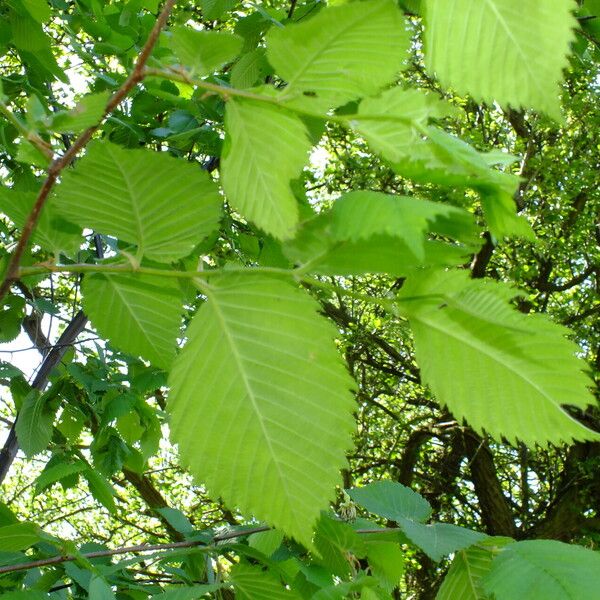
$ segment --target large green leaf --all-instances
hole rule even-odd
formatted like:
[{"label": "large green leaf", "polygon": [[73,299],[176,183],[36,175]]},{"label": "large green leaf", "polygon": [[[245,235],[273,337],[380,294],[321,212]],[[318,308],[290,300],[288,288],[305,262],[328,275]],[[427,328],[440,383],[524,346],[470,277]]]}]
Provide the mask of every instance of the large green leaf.
[{"label": "large green leaf", "polygon": [[172,278],[162,279],[137,275],[112,275],[96,274],[84,278],[82,286],[84,310],[101,335],[109,339],[117,348],[134,355],[141,355],[157,366],[168,369],[175,356],[183,309],[182,304],[182,294],[176,280]]},{"label": "large green leaf", "polygon": [[[32,238],[32,242],[57,255],[61,252],[72,255],[78,251],[82,242],[81,232],[79,228],[64,220],[58,215],[55,207],[49,202],[44,206]],[[37,196],[35,192],[14,191],[7,188],[0,188],[0,210],[11,219],[17,228],[22,229],[33,207]]]},{"label": "large green leaf", "polygon": [[556,0],[552,2],[522,2],[518,0],[428,0],[426,4],[425,56],[428,69],[439,78],[443,85],[454,88],[459,94],[470,94],[479,101],[497,102],[504,106],[531,108],[559,117],[559,85],[562,80],[562,71],[567,65],[567,56],[577,23],[572,14],[577,5],[571,0]]},{"label": "large green leaf", "polygon": [[477,545],[457,552],[450,568],[436,596],[436,600],[490,600],[490,596],[485,593],[483,585],[483,579],[489,572],[492,566],[492,562],[499,549],[513,541],[509,538],[503,538],[493,537],[481,542]]},{"label": "large green leaf", "polygon": [[274,105],[245,100],[230,100],[227,105],[225,120],[227,134],[222,159],[222,183],[228,199],[234,208],[265,231],[279,238],[290,238],[298,219],[297,201],[290,186],[291,180],[300,176],[303,167],[308,159],[308,152],[311,146],[306,128],[297,116]]},{"label": "large green leaf", "polygon": [[[357,275],[365,273],[387,273],[394,276],[405,276],[424,265],[454,265],[464,263],[479,246],[478,230],[471,215],[465,211],[451,206],[408,197],[395,196],[369,191],[358,191],[345,194],[335,202],[332,209],[323,212],[302,224],[295,239],[284,245],[284,251],[289,259],[300,264],[309,263],[311,272],[326,275]],[[437,239],[429,239],[431,233],[458,240],[461,244],[448,243]]]},{"label": "large green leaf", "polygon": [[575,439],[600,439],[600,435],[586,428],[564,410],[562,405],[571,405],[583,409],[596,402],[588,390],[589,380],[583,372],[586,364],[575,355],[579,348],[564,337],[568,331],[539,315],[527,316],[513,309],[507,301],[517,292],[497,283],[469,279],[467,271],[434,272],[408,279],[401,291],[399,308],[409,320],[414,334],[416,354],[424,382],[429,385],[439,401],[447,406],[459,418],[464,418],[477,430],[485,430],[500,440],[502,436],[512,441],[520,440],[529,445],[560,442]]},{"label": "large green leaf", "polygon": [[403,531],[409,539],[435,561],[439,561],[444,557],[452,553],[470,546],[487,537],[485,534],[451,524],[441,523],[425,524],[402,518],[398,521]]},{"label": "large green leaf", "polygon": [[425,521],[431,514],[431,507],[425,498],[402,484],[391,481],[377,481],[362,487],[347,490],[348,495],[359,505],[376,515],[397,521],[403,518],[419,521]]},{"label": "large green leaf", "polygon": [[241,600],[298,600],[301,598],[296,593],[290,590],[286,589],[273,573],[267,571],[263,571],[260,566],[245,564],[236,564],[231,571],[231,580],[235,588],[235,597]]},{"label": "large green leaf", "polygon": [[220,217],[221,201],[216,187],[199,165],[175,159],[166,154],[147,150],[127,150],[108,142],[91,143],[87,154],[74,167],[66,172],[53,200],[65,218],[83,227],[92,228],[138,246],[138,252],[151,259],[161,262],[169,262],[187,255],[206,236],[216,229]]},{"label": "large green leaf", "polygon": [[498,600],[540,600],[579,600],[597,598],[600,588],[600,553],[578,546],[551,540],[528,540],[507,545],[492,564],[490,572],[483,580],[484,590]]},{"label": "large green leaf", "polygon": [[392,195],[369,191],[358,191],[345,194],[334,203],[332,211],[332,234],[336,241],[355,241],[381,234],[389,235],[403,240],[413,253],[420,259],[424,258],[426,238],[429,232],[450,235],[456,239],[476,242],[479,232],[471,214],[461,209],[448,205],[410,197]]},{"label": "large green leaf", "polygon": [[267,37],[268,58],[278,74],[289,83],[281,99],[296,100],[308,96],[322,108],[338,106],[350,100],[375,93],[388,84],[392,82],[403,66],[409,43],[403,15],[392,0],[366,0],[323,9],[315,16],[301,23],[289,25],[284,28],[272,28]]},{"label": "large green leaf", "polygon": [[0,527],[0,552],[8,552],[24,550],[41,540],[40,536],[41,530],[37,524],[24,522]]},{"label": "large green leaf", "polygon": [[205,291],[208,301],[193,319],[187,331],[188,342],[175,362],[169,379],[171,388],[168,400],[172,438],[179,446],[182,459],[199,481],[206,484],[211,493],[222,496],[228,504],[269,522],[309,546],[314,523],[333,495],[346,450],[351,443],[353,399],[349,391],[353,385],[332,342],[336,332],[331,325],[317,314],[318,306],[306,293],[283,280],[258,274],[232,275],[215,280]]},{"label": "large green leaf", "polygon": [[242,38],[234,34],[218,31],[199,31],[186,27],[174,27],[172,31],[172,36],[169,42],[172,49],[182,64],[190,69],[192,73],[198,76],[202,76],[210,74],[235,58],[239,53],[242,47]]}]

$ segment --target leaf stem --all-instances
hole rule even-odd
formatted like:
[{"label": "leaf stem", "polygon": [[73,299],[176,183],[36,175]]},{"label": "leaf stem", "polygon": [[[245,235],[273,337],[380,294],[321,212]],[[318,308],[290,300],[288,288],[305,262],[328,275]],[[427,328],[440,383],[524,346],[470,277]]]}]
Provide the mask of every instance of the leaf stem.
[{"label": "leaf stem", "polygon": [[18,270],[18,278],[49,273],[94,273],[117,274],[139,274],[162,277],[189,279],[204,279],[217,275],[222,275],[230,273],[249,272],[266,273],[294,277],[294,270],[271,267],[231,267],[201,271],[183,271],[172,269],[164,269],[151,267],[137,266],[131,263],[119,264],[92,264],[88,263],[67,265],[57,265],[49,263],[23,267]]},{"label": "leaf stem", "polygon": [[0,102],[0,111],[25,139],[37,147],[40,152],[45,155],[48,159],[52,160],[53,156],[53,152],[50,145],[41,138],[37,133],[30,130],[28,128],[9,108],[2,99]]}]

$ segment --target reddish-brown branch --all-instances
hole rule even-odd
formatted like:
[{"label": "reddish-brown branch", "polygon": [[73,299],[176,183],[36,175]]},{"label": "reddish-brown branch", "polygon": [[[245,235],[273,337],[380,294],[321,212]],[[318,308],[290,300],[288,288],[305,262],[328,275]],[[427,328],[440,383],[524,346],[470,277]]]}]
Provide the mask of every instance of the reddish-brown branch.
[{"label": "reddish-brown branch", "polygon": [[17,278],[19,266],[24,252],[30,238],[34,231],[45,203],[61,172],[73,162],[77,155],[87,144],[106,117],[111,114],[129,93],[144,77],[144,68],[149,58],[161,32],[167,21],[176,0],[166,0],[165,4],[139,55],[133,70],[126,80],[109,100],[99,123],[85,130],[74,142],[63,155],[55,159],[49,167],[47,176],[38,194],[32,209],[25,223],[18,243],[12,255],[0,288],[0,300],[8,291],[13,281]]}]

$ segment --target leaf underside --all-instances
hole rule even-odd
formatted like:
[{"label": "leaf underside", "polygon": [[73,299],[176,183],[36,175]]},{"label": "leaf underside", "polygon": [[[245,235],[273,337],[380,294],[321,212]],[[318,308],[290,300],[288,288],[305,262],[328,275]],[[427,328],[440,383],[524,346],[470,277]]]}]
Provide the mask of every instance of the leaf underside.
[{"label": "leaf underside", "polygon": [[[583,409],[595,402],[588,388],[590,381],[583,371],[585,363],[575,356],[578,347],[564,337],[568,331],[539,315],[527,316],[513,309],[507,301],[517,293],[496,283],[470,280],[467,272],[433,272],[407,281],[400,295],[400,307],[409,320],[414,334],[416,355],[424,382],[428,384],[439,401],[447,406],[457,418],[465,418],[477,431],[485,430],[498,439],[504,437],[513,442],[520,440],[528,445],[567,442],[576,439],[600,439],[600,435],[587,428],[569,415],[561,406],[570,405]],[[420,298],[418,303],[410,298]]]},{"label": "leaf underside", "polygon": [[150,259],[162,262],[169,262],[188,255],[201,240],[217,228],[221,212],[221,200],[216,187],[199,165],[178,160],[162,153],[145,150],[127,150],[108,142],[101,141],[90,144],[87,154],[71,169],[65,172],[53,202],[67,220],[136,245],[139,253]]},{"label": "leaf underside", "polygon": [[331,498],[344,462],[344,452],[351,444],[353,399],[349,391],[353,386],[333,343],[336,330],[316,313],[318,307],[309,296],[286,281],[261,275],[249,276],[228,275],[218,279],[207,292],[208,300],[191,322],[187,332],[188,342],[175,362],[170,377],[171,390],[168,401],[173,442],[178,443],[182,459],[199,481],[206,484],[211,493],[221,496],[231,505],[268,522],[308,545],[314,523]]},{"label": "leaf underside", "polygon": [[477,100],[491,103],[495,101],[505,107],[522,108],[534,108],[560,120],[559,84],[562,80],[562,71],[567,65],[570,46],[577,23],[572,13],[577,7],[573,0],[556,0],[552,2],[522,2],[518,0],[427,0],[425,24],[425,56],[427,68],[445,86],[454,88],[459,94],[470,94]]}]

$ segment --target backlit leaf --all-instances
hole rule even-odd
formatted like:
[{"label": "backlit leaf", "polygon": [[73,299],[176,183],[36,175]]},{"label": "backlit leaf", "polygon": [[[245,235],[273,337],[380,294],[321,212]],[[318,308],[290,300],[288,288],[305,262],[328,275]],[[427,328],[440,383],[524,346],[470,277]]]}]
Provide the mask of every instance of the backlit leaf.
[{"label": "backlit leaf", "polygon": [[518,439],[529,445],[561,442],[576,439],[600,439],[600,435],[591,431],[568,414],[561,406],[570,405],[583,409],[596,402],[588,390],[589,380],[583,372],[585,365],[576,355],[577,346],[565,338],[566,330],[539,315],[526,316],[511,307],[507,301],[517,293],[496,283],[470,279],[466,271],[430,272],[407,280],[401,291],[399,308],[408,317],[414,334],[416,355],[424,382],[429,385],[440,403],[447,405],[456,417],[465,419],[478,431],[484,430],[499,439],[503,436],[514,442]]},{"label": "backlit leaf", "polygon": [[559,119],[559,85],[562,80],[562,70],[566,67],[570,44],[574,37],[575,20],[571,12],[577,8],[573,0],[557,0],[553,2],[529,2],[524,4],[518,0],[483,0],[475,3],[470,0],[426,0],[425,56],[428,69],[439,78],[443,85],[454,88],[459,94],[471,94],[477,101],[497,102],[504,106],[534,108]]},{"label": "backlit leaf", "polygon": [[[334,328],[316,313],[318,307],[308,295],[285,281],[261,275],[231,275],[217,279],[205,290],[208,300],[191,322],[187,332],[188,341],[173,367],[169,380],[171,391],[168,400],[172,438],[179,446],[182,459],[199,481],[205,483],[212,494],[222,496],[227,503],[268,522],[308,545],[314,523],[333,495],[350,441],[353,400],[349,391],[353,385],[333,344]],[[216,426],[227,422],[227,429]]]},{"label": "backlit leaf", "polygon": [[127,150],[108,142],[98,141],[90,145],[86,155],[64,174],[53,201],[65,217],[83,227],[92,228],[101,233],[112,235],[138,246],[138,251],[148,258],[162,262],[168,262],[187,255],[198,243],[219,225],[221,202],[216,187],[199,165],[174,159],[166,154],[147,150]]}]

